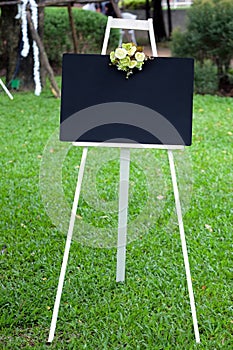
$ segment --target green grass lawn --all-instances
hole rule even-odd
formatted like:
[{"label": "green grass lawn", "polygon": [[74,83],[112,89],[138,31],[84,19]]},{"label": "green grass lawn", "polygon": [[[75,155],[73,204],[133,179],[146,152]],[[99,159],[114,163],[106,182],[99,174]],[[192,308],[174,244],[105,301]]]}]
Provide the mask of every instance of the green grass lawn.
[{"label": "green grass lawn", "polygon": [[[166,152],[153,150],[132,152],[130,183],[129,232],[129,243],[127,247],[126,280],[124,284],[115,282],[117,221],[117,198],[119,174],[119,150],[90,149],[87,160],[86,178],[81,196],[74,238],[72,242],[55,337],[50,349],[115,349],[187,350],[194,349],[233,349],[233,254],[232,245],[233,223],[233,99],[213,96],[194,96],[193,145],[182,152],[175,151],[181,199],[185,211],[184,220],[201,340],[200,346],[195,343],[178,227],[174,213],[174,202]],[[46,343],[48,336],[66,237],[66,231],[82,149],[59,144],[58,135],[60,101],[53,98],[47,89],[39,98],[30,93],[16,93],[13,102],[1,91],[0,95],[1,165],[1,229],[0,248],[1,252],[0,335],[0,349],[48,349]],[[62,146],[68,154],[62,163],[52,163]],[[56,189],[57,168],[62,175],[63,198]],[[51,177],[45,181],[42,172],[46,170]]]}]

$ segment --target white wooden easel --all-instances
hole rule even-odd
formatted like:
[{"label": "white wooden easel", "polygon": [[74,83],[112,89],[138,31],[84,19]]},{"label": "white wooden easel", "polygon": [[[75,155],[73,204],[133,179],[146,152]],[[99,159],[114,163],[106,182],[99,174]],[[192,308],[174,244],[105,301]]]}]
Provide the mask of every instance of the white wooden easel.
[{"label": "white wooden easel", "polygon": [[[118,225],[117,259],[116,278],[116,282],[123,282],[125,278],[125,268],[126,254],[127,232],[128,198],[129,168],[130,164],[130,148],[138,148],[142,147],[162,149],[167,149],[174,193],[176,209],[178,220],[187,281],[194,329],[196,342],[199,344],[200,340],[193,290],[185,236],[180,202],[173,155],[172,150],[177,149],[183,149],[185,146],[169,145],[150,145],[102,143],[99,146],[110,147],[120,147],[120,177],[119,200]],[[62,291],[68,259],[71,242],[81,187],[88,150],[87,146],[96,146],[96,143],[79,143],[72,143],[76,146],[84,146],[79,170],[78,177],[69,226],[66,243],[56,296],[48,341],[50,343],[53,341],[56,325]],[[152,19],[144,20],[123,19],[108,17],[104,40],[101,55],[107,54],[106,53],[111,28],[135,30],[144,30],[149,31],[152,53],[154,57],[158,57],[154,33]]]},{"label": "white wooden easel", "polygon": [[13,96],[12,95],[5,85],[1,79],[0,80],[0,85],[1,85],[3,89],[11,100],[13,100]]}]

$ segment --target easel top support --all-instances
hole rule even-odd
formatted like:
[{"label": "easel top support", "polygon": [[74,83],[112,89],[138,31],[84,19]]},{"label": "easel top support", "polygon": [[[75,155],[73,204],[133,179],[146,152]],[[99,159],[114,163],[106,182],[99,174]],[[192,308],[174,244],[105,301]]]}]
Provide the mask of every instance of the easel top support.
[{"label": "easel top support", "polygon": [[104,55],[106,54],[109,37],[111,28],[123,29],[132,30],[140,30],[147,31],[149,32],[150,40],[151,44],[152,54],[154,57],[158,57],[157,49],[155,39],[153,27],[153,22],[151,17],[147,20],[124,19],[120,18],[114,18],[111,16],[109,16],[106,28],[104,40],[101,54]]}]

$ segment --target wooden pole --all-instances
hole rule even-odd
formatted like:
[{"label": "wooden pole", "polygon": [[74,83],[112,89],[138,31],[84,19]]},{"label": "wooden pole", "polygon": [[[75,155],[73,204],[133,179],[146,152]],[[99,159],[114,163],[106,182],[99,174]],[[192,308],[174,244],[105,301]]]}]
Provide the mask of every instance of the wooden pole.
[{"label": "wooden pole", "polygon": [[14,0],[10,1],[2,1],[0,2],[0,6],[6,6],[20,4],[21,1],[19,0]]},{"label": "wooden pole", "polygon": [[[115,12],[117,18],[122,18],[122,15],[118,5],[118,1],[110,0],[110,2],[112,5]],[[131,38],[127,30],[125,32],[125,37],[127,38],[128,42],[131,42]]]},{"label": "wooden pole", "polygon": [[[42,2],[37,4],[38,6],[38,7],[57,6],[66,6],[66,4],[71,3],[75,3],[84,5],[90,1],[88,0],[43,0]],[[3,6],[16,5],[21,3],[21,0],[8,0],[10,1],[3,0],[5,1],[0,1],[0,6]],[[102,0],[91,0],[91,2],[96,3],[100,3],[104,1]]]},{"label": "wooden pole", "polygon": [[118,6],[118,2],[117,1],[115,2],[114,0],[110,0],[110,2],[112,5],[116,15],[118,18],[122,18],[121,12]]},{"label": "wooden pole", "polygon": [[168,28],[169,38],[171,37],[172,29],[172,20],[171,13],[170,2],[171,1],[167,0],[167,8],[168,24]]},{"label": "wooden pole", "polygon": [[73,16],[72,11],[72,5],[70,4],[68,4],[68,12],[70,24],[71,29],[72,33],[73,42],[74,50],[75,53],[78,53],[78,41],[77,34],[76,30]]},{"label": "wooden pole", "polygon": [[[66,6],[66,4],[71,3],[85,4],[89,2],[89,0],[43,0],[42,2],[37,4],[39,6],[37,7],[55,6]],[[20,4],[21,2],[21,0],[3,0],[5,1],[0,1],[0,6],[6,6]],[[91,0],[91,2],[98,3],[102,2],[104,0]]]},{"label": "wooden pole", "polygon": [[44,64],[45,68],[48,73],[49,79],[51,83],[52,87],[52,91],[55,97],[58,98],[61,96],[60,91],[57,85],[52,68],[50,65],[49,61],[42,42],[37,32],[34,27],[31,17],[30,11],[27,11],[27,16],[29,27],[31,32],[32,38],[36,43],[37,44],[41,54],[41,58]]}]

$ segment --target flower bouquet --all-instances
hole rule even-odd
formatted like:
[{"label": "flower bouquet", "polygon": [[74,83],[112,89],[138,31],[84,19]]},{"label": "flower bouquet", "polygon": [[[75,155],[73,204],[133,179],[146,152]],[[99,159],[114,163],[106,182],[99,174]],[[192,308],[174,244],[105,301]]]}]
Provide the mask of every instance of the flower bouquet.
[{"label": "flower bouquet", "polygon": [[133,43],[123,43],[121,47],[116,48],[115,51],[110,52],[110,61],[111,61],[110,65],[114,65],[117,66],[117,69],[126,72],[126,78],[128,79],[130,75],[134,74],[133,73],[133,69],[143,70],[142,69],[142,67],[144,63],[148,58],[151,59],[150,57],[146,56],[144,52],[143,53],[143,48],[139,46],[137,46]]}]

